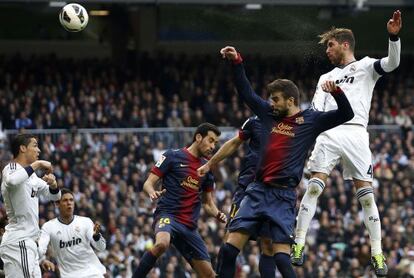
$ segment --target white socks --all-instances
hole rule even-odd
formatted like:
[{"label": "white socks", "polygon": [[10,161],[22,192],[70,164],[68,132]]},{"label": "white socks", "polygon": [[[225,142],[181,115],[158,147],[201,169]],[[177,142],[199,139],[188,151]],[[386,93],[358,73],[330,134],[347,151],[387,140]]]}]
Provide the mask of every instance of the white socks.
[{"label": "white socks", "polygon": [[313,178],[309,180],[308,187],[302,200],[300,205],[300,209],[298,215],[296,230],[295,243],[303,245],[305,244],[306,235],[311,221],[315,213],[317,206],[317,201],[319,197],[323,191],[325,184],[321,179],[317,178]]},{"label": "white socks", "polygon": [[381,242],[381,224],[378,209],[375,201],[372,187],[364,187],[357,190],[356,194],[359,201],[361,203],[364,217],[364,223],[368,231],[370,237],[371,245],[371,255],[373,256],[382,253]]}]

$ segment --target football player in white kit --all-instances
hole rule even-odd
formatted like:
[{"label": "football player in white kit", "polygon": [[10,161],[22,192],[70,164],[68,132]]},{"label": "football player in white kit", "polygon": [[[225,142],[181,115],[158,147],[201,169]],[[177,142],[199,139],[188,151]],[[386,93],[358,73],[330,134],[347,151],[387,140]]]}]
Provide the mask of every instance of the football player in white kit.
[{"label": "football player in white kit", "polygon": [[[11,149],[14,159],[2,170],[2,179],[1,190],[8,219],[8,223],[5,228],[0,247],[0,256],[4,263],[5,278],[28,278],[41,277],[36,241],[37,241],[40,233],[39,224],[39,195],[51,200],[59,200],[61,195],[55,177],[51,174],[52,166],[50,162],[38,159],[40,152],[36,138],[29,134],[19,134],[11,141]],[[47,174],[40,179],[34,171],[39,170]]]},{"label": "football player in white kit", "polygon": [[362,206],[364,221],[370,236],[371,250],[371,261],[377,276],[384,276],[388,273],[381,245],[381,227],[378,209],[375,202],[372,185],[373,174],[372,163],[372,157],[369,147],[369,138],[367,128],[372,95],[375,84],[380,77],[386,73],[392,71],[398,67],[400,60],[401,45],[398,34],[402,26],[401,12],[397,10],[387,24],[387,28],[389,35],[389,41],[388,56],[381,59],[366,57],[357,61],[354,56],[355,39],[351,30],[340,28],[333,28],[320,36],[320,43],[327,46],[326,53],[332,64],[337,67],[320,77],[312,103],[314,109],[322,111],[329,111],[337,108],[335,101],[330,95],[323,92],[320,85],[327,80],[335,80],[345,93],[352,106],[355,115],[353,119],[342,125],[322,133],[317,139],[315,147],[309,160],[309,168],[312,174],[309,184],[301,202],[296,229],[296,236],[291,255],[292,264],[300,266],[304,261],[304,248],[306,234],[317,207],[317,200],[324,188],[329,174],[339,161],[343,161],[343,175],[345,179],[352,179],[356,189],[356,195]]},{"label": "football player in white kit", "polygon": [[67,189],[62,189],[62,197],[57,203],[59,211],[59,216],[45,223],[42,227],[39,242],[39,253],[42,268],[47,271],[55,271],[55,267],[53,263],[46,259],[45,256],[49,243],[53,254],[57,262],[60,275],[63,278],[102,278],[106,272],[106,268],[102,264],[92,248],[94,248],[99,251],[104,251],[106,247],[106,241],[100,233],[100,227],[99,223],[94,224],[90,218],[76,215],[74,215],[74,209],[75,205],[73,193]]}]

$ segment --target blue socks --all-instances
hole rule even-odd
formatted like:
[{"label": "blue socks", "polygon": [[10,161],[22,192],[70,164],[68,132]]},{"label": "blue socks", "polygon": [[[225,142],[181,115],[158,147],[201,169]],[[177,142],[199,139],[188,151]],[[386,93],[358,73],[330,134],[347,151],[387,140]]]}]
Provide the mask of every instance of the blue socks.
[{"label": "blue socks", "polygon": [[146,276],[154,266],[158,258],[155,256],[149,251],[143,255],[138,266],[133,275],[132,278],[145,278]]},{"label": "blue socks", "polygon": [[275,278],[275,274],[276,266],[275,260],[273,256],[268,256],[264,254],[261,254],[259,264],[260,277],[265,278]]},{"label": "blue socks", "polygon": [[225,278],[234,277],[236,269],[236,260],[238,253],[239,255],[240,250],[234,246],[228,243],[225,243],[222,247],[219,252],[219,255],[221,252],[221,263],[219,260],[217,267],[217,273],[219,278]]},{"label": "blue socks", "polygon": [[296,278],[296,275],[291,264],[290,256],[288,254],[284,253],[276,253],[273,258],[280,273],[281,273],[283,278]]}]

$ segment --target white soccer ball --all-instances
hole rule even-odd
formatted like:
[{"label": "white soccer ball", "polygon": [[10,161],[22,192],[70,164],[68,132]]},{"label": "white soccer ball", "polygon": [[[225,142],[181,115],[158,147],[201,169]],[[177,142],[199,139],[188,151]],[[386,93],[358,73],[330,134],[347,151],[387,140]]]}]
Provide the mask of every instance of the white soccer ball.
[{"label": "white soccer ball", "polygon": [[73,32],[77,32],[81,31],[87,26],[89,17],[87,12],[85,8],[82,6],[78,4],[74,3],[70,3],[70,4],[65,5],[62,9],[59,15],[59,19],[62,26],[68,31]]}]

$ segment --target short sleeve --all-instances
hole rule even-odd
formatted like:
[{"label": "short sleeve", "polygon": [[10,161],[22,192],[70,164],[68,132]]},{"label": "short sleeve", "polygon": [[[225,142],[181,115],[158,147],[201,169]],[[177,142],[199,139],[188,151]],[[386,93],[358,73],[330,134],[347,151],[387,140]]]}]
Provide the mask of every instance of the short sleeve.
[{"label": "short sleeve", "polygon": [[160,177],[162,177],[167,173],[170,168],[171,164],[173,160],[173,152],[170,150],[169,150],[162,154],[160,158],[152,168],[151,171],[154,174]]}]

